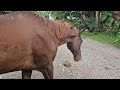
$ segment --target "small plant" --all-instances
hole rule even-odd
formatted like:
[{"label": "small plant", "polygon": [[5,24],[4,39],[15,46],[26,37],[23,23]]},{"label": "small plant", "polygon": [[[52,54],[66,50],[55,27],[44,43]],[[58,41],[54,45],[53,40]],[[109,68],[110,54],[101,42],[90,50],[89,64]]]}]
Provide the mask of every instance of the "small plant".
[{"label": "small plant", "polygon": [[114,45],[118,45],[116,46],[120,47],[120,32],[118,32],[116,38],[114,42]]}]

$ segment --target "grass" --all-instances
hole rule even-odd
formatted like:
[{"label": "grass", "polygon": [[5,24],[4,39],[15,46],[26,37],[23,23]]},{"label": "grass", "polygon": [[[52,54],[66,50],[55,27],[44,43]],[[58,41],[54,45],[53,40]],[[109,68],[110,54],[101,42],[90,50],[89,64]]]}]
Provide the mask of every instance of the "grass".
[{"label": "grass", "polygon": [[116,38],[115,36],[111,36],[105,33],[95,33],[85,32],[81,34],[83,35],[81,36],[87,37],[85,38],[89,38],[95,40],[104,44],[115,46],[115,47],[120,48],[120,44],[117,44],[113,42],[117,39]]}]

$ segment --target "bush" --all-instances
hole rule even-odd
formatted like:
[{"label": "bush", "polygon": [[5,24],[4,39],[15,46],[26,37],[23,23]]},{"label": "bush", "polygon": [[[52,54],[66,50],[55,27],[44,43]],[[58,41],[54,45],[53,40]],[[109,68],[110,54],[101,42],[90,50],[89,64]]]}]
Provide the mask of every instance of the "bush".
[{"label": "bush", "polygon": [[75,20],[71,22],[75,25],[74,26],[80,29],[85,27],[91,32],[97,31],[96,30],[96,26],[95,19],[93,18],[88,18],[90,19],[85,19]]},{"label": "bush", "polygon": [[114,44],[120,47],[120,32],[118,32],[116,37],[116,41],[115,39]]}]

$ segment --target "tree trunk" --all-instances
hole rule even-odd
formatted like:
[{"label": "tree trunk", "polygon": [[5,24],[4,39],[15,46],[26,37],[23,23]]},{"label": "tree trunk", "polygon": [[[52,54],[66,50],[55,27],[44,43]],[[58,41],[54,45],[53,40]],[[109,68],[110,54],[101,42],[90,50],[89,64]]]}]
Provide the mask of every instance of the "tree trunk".
[{"label": "tree trunk", "polygon": [[95,17],[95,13],[97,12],[93,11],[88,11],[88,17]]},{"label": "tree trunk", "polygon": [[113,13],[112,17],[116,19],[120,20],[120,11],[115,11],[111,12]]},{"label": "tree trunk", "polygon": [[85,19],[86,19],[85,15],[82,15],[84,20]]},{"label": "tree trunk", "polygon": [[98,11],[96,11],[96,25],[97,29],[99,28],[99,24],[100,20],[99,22],[100,16],[100,12]]}]

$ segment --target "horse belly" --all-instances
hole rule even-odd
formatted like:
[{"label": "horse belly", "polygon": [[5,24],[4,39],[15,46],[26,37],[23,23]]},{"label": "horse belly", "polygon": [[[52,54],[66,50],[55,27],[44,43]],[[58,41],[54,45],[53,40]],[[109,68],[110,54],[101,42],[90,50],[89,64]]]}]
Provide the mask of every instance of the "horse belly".
[{"label": "horse belly", "polygon": [[35,69],[35,65],[33,61],[32,51],[31,48],[31,44],[29,40],[29,42],[25,40],[19,41],[18,39],[18,42],[14,43],[10,43],[10,40],[8,39],[4,40],[6,39],[0,41],[0,73],[9,72],[11,71],[22,70]]}]

